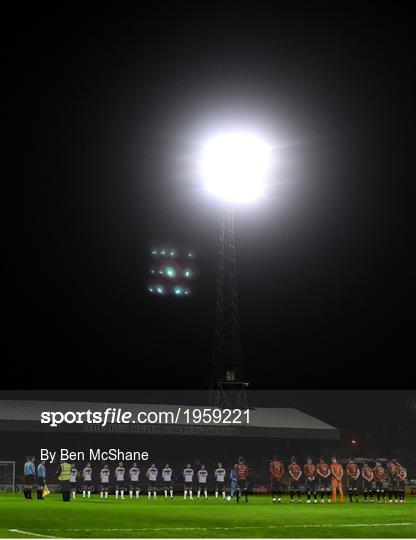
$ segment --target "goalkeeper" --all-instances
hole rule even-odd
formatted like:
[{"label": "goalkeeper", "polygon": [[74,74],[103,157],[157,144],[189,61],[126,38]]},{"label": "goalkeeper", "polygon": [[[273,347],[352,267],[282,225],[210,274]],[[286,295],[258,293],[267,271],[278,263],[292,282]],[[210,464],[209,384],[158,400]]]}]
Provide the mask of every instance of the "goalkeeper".
[{"label": "goalkeeper", "polygon": [[234,493],[236,493],[237,501],[238,503],[240,501],[241,493],[240,487],[239,487],[236,469],[236,465],[231,469],[230,474],[231,485],[230,488],[230,493],[226,500],[230,501],[233,497]]}]

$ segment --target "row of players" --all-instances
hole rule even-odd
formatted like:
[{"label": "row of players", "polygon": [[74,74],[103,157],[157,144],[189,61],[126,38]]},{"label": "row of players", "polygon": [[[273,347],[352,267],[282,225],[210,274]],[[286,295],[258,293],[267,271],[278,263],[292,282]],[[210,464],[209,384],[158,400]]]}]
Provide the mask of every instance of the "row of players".
[{"label": "row of players", "polygon": [[[344,498],[343,487],[344,469],[335,456],[328,465],[322,457],[316,465],[310,456],[302,468],[296,457],[292,457],[288,469],[289,482],[287,486],[283,481],[286,472],[284,463],[275,455],[269,466],[272,498],[273,502],[281,502],[281,494],[288,489],[292,503],[296,494],[300,503],[302,486],[307,494],[307,502],[311,502],[311,497],[317,503],[317,494],[320,493],[322,504],[327,497],[327,502],[335,501],[338,493],[342,502]],[[390,503],[394,499],[401,502],[405,502],[405,482],[408,472],[396,459],[389,460],[386,470],[379,460],[372,468],[368,462],[361,468],[351,457],[346,466],[346,476],[350,502],[358,501],[359,483],[361,479],[365,503],[370,495],[371,502],[375,492],[380,503],[388,495]],[[135,462],[128,472],[121,461],[114,472],[116,485],[115,496],[124,499],[125,488],[128,484],[130,498],[139,497],[140,489],[139,484],[140,470]],[[192,499],[195,486],[197,489],[197,498],[202,494],[207,498],[208,494],[207,483],[209,474],[203,464],[197,472],[197,487],[194,478],[194,471],[189,463],[182,472],[184,499],[188,496]],[[230,485],[228,500],[236,494],[238,502],[242,492],[247,502],[249,470],[244,458],[240,457],[238,462],[229,473]],[[69,480],[73,498],[76,497],[78,480],[82,477],[82,489],[83,497],[90,497],[93,483],[93,470],[90,462],[80,471],[72,463]],[[156,497],[159,478],[159,471],[153,462],[146,472],[148,498]],[[217,468],[214,472],[215,482],[215,496],[217,499],[220,493],[226,499],[226,471],[219,462]],[[162,486],[166,498],[173,498],[173,470],[167,463],[161,472]],[[111,472],[106,463],[99,472],[101,498],[108,498]],[[43,477],[43,482],[38,483],[43,486],[46,473],[43,461],[38,467],[39,480]],[[30,468],[33,472],[34,464],[29,458],[25,466],[25,477]],[[33,482],[27,477],[26,484]],[[386,481],[389,486],[385,491]]]},{"label": "row of players", "polygon": [[[407,477],[407,471],[396,459],[389,459],[386,470],[380,461],[375,461],[374,468],[367,461],[360,470],[360,466],[353,458],[349,458],[346,468],[346,482],[350,502],[358,502],[359,484],[362,483],[362,491],[364,495],[364,501],[367,502],[369,495],[372,502],[375,491],[379,502],[387,502],[387,494],[391,503],[394,496],[395,502],[405,502],[405,481]],[[317,492],[320,492],[322,504],[326,493],[328,502],[336,502],[337,492],[342,503],[344,499],[343,487],[344,469],[336,457],[332,457],[330,465],[321,457],[316,465],[309,456],[303,470],[296,457],[292,457],[288,468],[290,501],[294,502],[294,492],[301,502],[301,485],[304,479],[305,489],[308,498],[307,502],[311,502],[311,495],[317,503]],[[270,465],[269,470],[271,477],[271,489],[273,502],[281,502],[281,494],[286,489],[282,481],[285,474],[285,467],[283,463],[278,457],[274,457]],[[386,482],[388,486],[385,490]]]}]

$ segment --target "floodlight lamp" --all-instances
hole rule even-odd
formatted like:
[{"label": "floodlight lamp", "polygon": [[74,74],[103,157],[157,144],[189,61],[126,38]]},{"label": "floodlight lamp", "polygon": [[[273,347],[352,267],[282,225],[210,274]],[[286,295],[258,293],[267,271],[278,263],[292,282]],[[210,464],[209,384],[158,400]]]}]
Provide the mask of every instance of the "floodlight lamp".
[{"label": "floodlight lamp", "polygon": [[266,177],[270,167],[271,157],[271,148],[261,139],[254,135],[243,133],[231,133],[217,136],[209,140],[205,146],[203,154],[201,170],[208,192],[229,203],[244,203],[256,200],[263,194]]}]

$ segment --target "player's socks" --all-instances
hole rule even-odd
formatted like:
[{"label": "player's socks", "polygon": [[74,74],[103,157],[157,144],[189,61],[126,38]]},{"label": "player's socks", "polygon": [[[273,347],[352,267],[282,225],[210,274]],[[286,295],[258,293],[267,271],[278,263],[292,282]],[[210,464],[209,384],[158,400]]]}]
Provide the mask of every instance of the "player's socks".
[{"label": "player's socks", "polygon": [[139,490],[136,490],[135,495],[136,493],[136,497],[138,500],[139,496]]},{"label": "player's socks", "polygon": [[207,490],[204,490],[205,499],[206,498],[208,498],[208,495]]},{"label": "player's socks", "polygon": [[198,488],[197,495],[198,500],[200,497],[200,491]]},{"label": "player's socks", "polygon": [[224,490],[222,493],[224,500],[226,496],[226,492]]},{"label": "player's socks", "polygon": [[164,493],[166,499],[168,496],[168,494],[167,490],[164,490]]},{"label": "player's socks", "polygon": [[192,490],[189,490],[190,499],[194,498],[193,497],[192,494]]},{"label": "player's socks", "polygon": [[129,494],[130,499],[132,499],[133,495],[133,491],[131,490],[130,489]]},{"label": "player's socks", "polygon": [[187,494],[187,490],[185,490],[184,493],[184,499],[186,499]]},{"label": "player's socks", "polygon": [[218,498],[218,491],[215,491],[215,498]]},{"label": "player's socks", "polygon": [[157,495],[155,490],[153,493],[154,498],[156,498]]},{"label": "player's socks", "polygon": [[105,499],[109,498],[108,497],[108,493],[106,490],[105,495]]},{"label": "player's socks", "polygon": [[115,495],[116,499],[118,499],[119,491],[117,490],[115,490]]},{"label": "player's socks", "polygon": [[76,498],[76,494],[74,490],[72,493],[72,498],[75,499]]},{"label": "player's socks", "polygon": [[90,498],[91,493],[92,492],[88,491],[88,498]]},{"label": "player's socks", "polygon": [[82,493],[83,493],[83,498],[85,498],[86,492],[84,489]]},{"label": "player's socks", "polygon": [[173,489],[171,489],[170,492],[170,497],[172,500],[174,496],[173,493]]},{"label": "player's socks", "polygon": [[340,500],[342,504],[344,501],[344,495],[343,491],[340,491]]},{"label": "player's socks", "polygon": [[103,499],[103,495],[104,495],[102,491],[100,494],[101,499],[102,497]]},{"label": "player's socks", "polygon": [[148,491],[148,498],[149,500],[151,496],[151,492],[149,491]]},{"label": "player's socks", "polygon": [[349,500],[351,504],[353,501],[352,492],[349,492]]},{"label": "player's socks", "polygon": [[120,494],[121,492],[121,499],[124,499],[124,490],[121,490]]}]

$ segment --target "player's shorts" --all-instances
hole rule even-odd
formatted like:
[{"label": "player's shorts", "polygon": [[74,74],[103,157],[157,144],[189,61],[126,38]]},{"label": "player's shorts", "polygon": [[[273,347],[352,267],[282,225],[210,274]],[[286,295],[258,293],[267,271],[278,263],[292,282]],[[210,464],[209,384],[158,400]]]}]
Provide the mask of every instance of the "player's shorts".
[{"label": "player's shorts", "polygon": [[248,488],[248,479],[246,478],[238,478],[238,483],[241,489],[244,490],[244,489],[247,490]]},{"label": "player's shorts", "polygon": [[157,486],[157,481],[155,480],[148,480],[148,488],[149,492],[151,490],[155,490]]},{"label": "player's shorts", "polygon": [[289,490],[292,491],[300,491],[301,487],[301,483],[300,480],[291,480]]},{"label": "player's shorts", "polygon": [[284,486],[282,480],[272,476],[271,479],[271,490],[273,491],[280,492],[284,491]]},{"label": "player's shorts", "polygon": [[116,485],[116,489],[119,490],[124,490],[124,481],[117,481]]},{"label": "player's shorts", "polygon": [[92,481],[90,480],[86,480],[85,482],[84,480],[83,486],[88,489],[89,488],[93,487],[92,486]]},{"label": "player's shorts", "polygon": [[376,491],[379,492],[384,492],[384,482],[382,481],[376,481],[375,483]]},{"label": "player's shorts", "polygon": [[349,491],[350,490],[357,490],[358,488],[358,479],[348,478],[348,483],[347,483]]},{"label": "player's shorts", "polygon": [[397,491],[405,491],[405,482],[402,480],[398,480],[397,483]]},{"label": "player's shorts", "polygon": [[173,486],[172,480],[164,480],[163,482],[163,486],[165,490],[173,489],[172,488],[172,484]]},{"label": "player's shorts", "polygon": [[33,485],[34,479],[34,475],[32,474],[28,474],[30,475],[25,475],[25,484],[31,485],[32,483]]},{"label": "player's shorts", "polygon": [[331,481],[331,485],[333,489],[342,489],[342,482],[336,479],[337,478],[332,478]]},{"label": "player's shorts", "polygon": [[70,482],[70,488],[72,491],[76,491],[77,489],[77,482]]},{"label": "player's shorts", "polygon": [[238,481],[236,480],[231,480],[231,484],[230,485],[231,489],[232,489],[236,490],[235,489],[239,488]]},{"label": "player's shorts", "polygon": [[316,490],[316,479],[306,479],[306,483],[305,487],[307,492],[315,492]]},{"label": "player's shorts", "polygon": [[198,489],[203,490],[207,489],[207,483],[205,482],[198,482]]},{"label": "player's shorts", "polygon": [[139,485],[139,481],[137,480],[130,480],[130,487],[135,488],[133,489],[138,489]]},{"label": "player's shorts", "polygon": [[363,481],[363,491],[366,492],[372,492],[373,490],[373,481],[369,481],[365,479]]},{"label": "player's shorts", "polygon": [[45,478],[43,477],[38,477],[38,486],[43,486],[41,487],[45,486]]},{"label": "player's shorts", "polygon": [[185,482],[184,485],[184,490],[189,491],[189,490],[193,490],[193,482]]},{"label": "player's shorts", "polygon": [[221,492],[225,492],[225,482],[217,481],[215,487],[216,491]]},{"label": "player's shorts", "polygon": [[321,477],[319,480],[319,486],[320,490],[329,490],[330,488],[330,479],[329,477],[325,478]]},{"label": "player's shorts", "polygon": [[109,486],[109,485],[108,481],[107,483],[101,483],[101,490],[108,490]]}]

